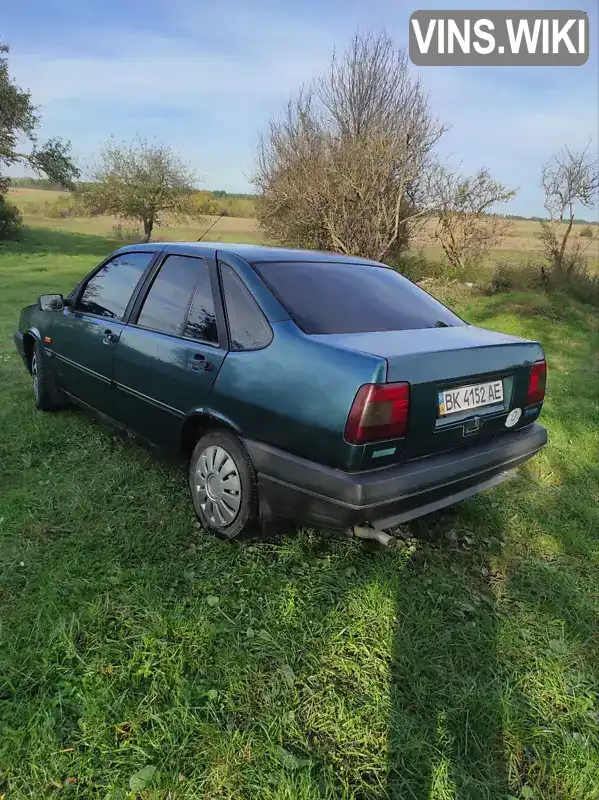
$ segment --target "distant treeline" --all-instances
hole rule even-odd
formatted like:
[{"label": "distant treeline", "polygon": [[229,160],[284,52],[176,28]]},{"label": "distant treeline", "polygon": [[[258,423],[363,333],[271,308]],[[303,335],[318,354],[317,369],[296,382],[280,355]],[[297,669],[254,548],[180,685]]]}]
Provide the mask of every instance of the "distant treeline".
[{"label": "distant treeline", "polygon": [[[496,216],[500,216],[507,219],[519,221],[532,221],[537,222],[547,220],[547,218],[539,217],[537,216],[527,217],[519,215],[507,214],[499,214]],[[577,225],[582,224],[598,224],[596,220],[589,220],[578,218],[574,218],[573,224]]]},{"label": "distant treeline", "polygon": [[31,188],[53,190],[60,191],[64,190],[64,187],[47,179],[37,178],[26,178],[11,178],[10,183],[12,187],[25,188]]}]

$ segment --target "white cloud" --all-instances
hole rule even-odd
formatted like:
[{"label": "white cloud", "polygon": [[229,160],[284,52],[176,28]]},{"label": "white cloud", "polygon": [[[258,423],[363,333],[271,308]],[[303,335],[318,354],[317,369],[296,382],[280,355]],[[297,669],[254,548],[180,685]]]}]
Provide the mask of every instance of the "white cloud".
[{"label": "white cloud", "polygon": [[145,52],[134,54],[128,53],[118,57],[62,57],[49,60],[41,56],[14,57],[12,63],[13,71],[21,83],[31,89],[36,101],[47,109],[55,103],[80,101],[100,103],[121,102],[134,106],[143,105],[178,106],[190,109],[198,97],[206,101],[223,103],[234,101],[242,106],[290,90],[312,73],[304,61],[290,56],[280,60],[275,71],[268,61],[243,62],[233,56],[181,53],[181,49],[165,39],[160,51],[151,56]]}]

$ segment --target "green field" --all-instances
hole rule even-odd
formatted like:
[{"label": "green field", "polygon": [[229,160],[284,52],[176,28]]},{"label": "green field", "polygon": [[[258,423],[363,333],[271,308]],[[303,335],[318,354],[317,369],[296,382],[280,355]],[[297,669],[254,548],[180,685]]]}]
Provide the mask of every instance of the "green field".
[{"label": "green field", "polygon": [[[46,227],[51,229],[111,237],[119,227],[126,238],[120,241],[121,245],[129,241],[139,241],[142,233],[139,222],[122,220],[109,216],[82,217],[74,216],[65,218],[46,216],[46,206],[68,196],[63,192],[31,188],[14,188],[9,191],[9,198],[22,212],[26,223],[38,227]],[[152,239],[167,241],[195,241],[203,234],[209,226],[213,225],[206,239],[212,241],[231,241],[255,243],[259,240],[255,220],[252,216],[241,217],[229,216],[220,218],[205,216],[191,221],[185,226],[179,220],[167,225],[155,225]]]},{"label": "green field", "polygon": [[597,800],[599,794],[599,538],[597,439],[597,315],[565,296],[518,294],[460,300],[456,310],[472,322],[541,340],[548,356],[548,395],[542,419],[550,431],[550,446],[502,487],[399,530],[404,544],[393,552],[307,530],[275,541],[226,544],[203,535],[194,524],[183,472],[75,410],[47,415],[34,410],[31,382],[10,341],[21,308],[43,291],[66,291],[116,244],[100,236],[38,227],[21,242],[0,249],[0,798],[270,800],[466,800]]},{"label": "green field", "polygon": [[[104,236],[113,236],[115,227],[120,225],[123,231],[139,238],[141,234],[138,224],[105,216],[91,217],[47,218],[43,212],[45,205],[66,196],[64,192],[33,188],[12,188],[9,193],[10,200],[22,210],[26,223],[39,227]],[[258,243],[261,237],[255,220],[252,216],[232,217],[206,217],[201,220],[190,221],[185,227],[176,222],[170,225],[155,226],[153,236],[154,240],[177,241],[194,241],[214,222],[214,226],[205,238],[211,241]],[[508,234],[491,251],[486,261],[491,263],[499,261],[522,262],[540,262],[542,258],[541,247],[538,237],[538,223],[531,219],[513,221]],[[430,259],[439,260],[444,256],[435,235],[436,221],[432,218],[424,227],[414,244]],[[594,272],[599,271],[599,238],[595,238],[588,247],[586,255],[590,269]],[[581,226],[576,225],[572,233],[574,239],[580,235]]]}]

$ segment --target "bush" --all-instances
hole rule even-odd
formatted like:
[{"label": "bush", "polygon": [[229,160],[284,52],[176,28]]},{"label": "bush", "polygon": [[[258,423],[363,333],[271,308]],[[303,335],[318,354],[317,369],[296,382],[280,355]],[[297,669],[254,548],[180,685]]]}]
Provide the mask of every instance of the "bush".
[{"label": "bush", "polygon": [[576,262],[569,265],[569,270],[559,272],[554,270],[551,275],[549,281],[549,289],[554,290],[563,291],[578,300],[584,302],[593,304],[599,307],[599,275],[589,272],[587,260],[577,256]]},{"label": "bush", "polygon": [[6,202],[4,196],[0,193],[0,240],[15,240],[19,237],[22,227],[22,217],[20,212],[16,206]]},{"label": "bush", "polygon": [[21,204],[21,209],[22,213],[26,216],[39,216],[43,217],[45,214],[45,203],[37,201],[26,201]]},{"label": "bush", "polygon": [[570,261],[566,264],[567,270],[559,271],[550,269],[547,265],[532,261],[522,261],[518,262],[506,261],[497,262],[494,267],[489,287],[491,293],[504,293],[522,291],[535,291],[562,292],[580,301],[599,305],[599,275],[590,273],[586,261],[577,256],[575,261]]},{"label": "bush", "polygon": [[436,260],[429,258],[421,251],[411,252],[406,251],[389,264],[400,273],[414,282],[425,280],[434,280],[441,283],[485,284],[489,282],[489,268],[479,263],[466,263],[457,269],[445,260]]},{"label": "bush", "polygon": [[451,264],[445,260],[443,264],[443,275],[448,280],[464,283],[468,282],[475,283],[488,283],[490,276],[490,272],[489,267],[481,262],[481,260],[474,261],[470,260],[461,265],[455,264]]},{"label": "bush", "polygon": [[439,279],[443,278],[446,267],[440,262],[426,257],[422,251],[410,252],[406,251],[392,262],[389,265],[402,275],[412,281],[417,282],[429,278]]},{"label": "bush", "polygon": [[590,225],[585,225],[580,231],[579,236],[585,238],[593,238],[594,234],[593,227]]},{"label": "bush", "polygon": [[214,216],[221,215],[225,216],[250,218],[255,216],[256,208],[256,203],[254,198],[240,195],[228,195],[224,192],[220,191],[213,192],[207,191],[199,191],[194,194],[193,201],[196,214]]},{"label": "bush", "polygon": [[248,218],[254,217],[256,213],[256,203],[252,198],[240,197],[233,197],[226,198],[225,202],[221,201],[216,203],[225,213],[225,216]]},{"label": "bush", "polygon": [[74,194],[60,196],[51,200],[39,201],[26,201],[21,204],[22,213],[28,216],[34,216],[55,219],[74,216],[89,216],[82,197]]},{"label": "bush", "polygon": [[82,197],[75,195],[61,195],[57,199],[45,201],[44,206],[44,216],[52,219],[63,218],[73,216],[87,216],[88,214]]},{"label": "bush", "polygon": [[469,282],[448,281],[443,279],[426,278],[418,282],[420,288],[450,307],[463,302],[472,298],[477,297],[484,293],[480,284],[476,284]]},{"label": "bush", "polygon": [[489,288],[492,294],[516,291],[532,291],[541,289],[545,285],[546,277],[542,265],[537,262],[529,261],[497,261],[492,269]]}]

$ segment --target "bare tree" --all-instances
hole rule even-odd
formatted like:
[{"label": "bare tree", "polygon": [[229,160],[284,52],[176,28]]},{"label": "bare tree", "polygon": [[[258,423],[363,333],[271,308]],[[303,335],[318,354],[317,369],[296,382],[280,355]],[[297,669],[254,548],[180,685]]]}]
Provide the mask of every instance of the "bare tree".
[{"label": "bare tree", "polygon": [[410,236],[429,208],[426,177],[434,146],[445,130],[433,117],[420,81],[411,75],[407,57],[386,34],[357,35],[341,57],[334,55],[329,71],[319,77],[290,101],[283,117],[272,120],[260,146],[254,182],[262,196],[258,209],[258,221],[268,238],[282,244],[340,251],[379,259],[390,258],[407,245]]},{"label": "bare tree", "polygon": [[583,242],[580,237],[572,238],[571,234],[577,205],[590,210],[597,205],[599,190],[599,161],[590,155],[590,143],[584,150],[576,152],[566,147],[547,162],[542,169],[542,184],[545,196],[545,207],[549,219],[539,221],[539,235],[544,253],[555,274],[567,276],[577,270],[584,262],[584,253],[597,237],[596,235]]},{"label": "bare tree", "polygon": [[138,138],[131,144],[119,144],[110,139],[100,154],[100,163],[93,168],[91,176],[92,183],[86,196],[86,203],[92,213],[103,213],[142,222],[144,229],[144,241],[149,241],[154,225],[164,221],[165,217],[184,218],[197,214],[194,193],[195,174],[167,145]]},{"label": "bare tree", "polygon": [[490,211],[494,206],[509,201],[515,194],[517,190],[512,190],[492,178],[488,169],[482,168],[472,176],[463,175],[440,166],[435,172],[434,185],[438,215],[435,235],[441,245],[451,268],[457,272],[462,271],[468,263],[477,264],[506,235],[511,225],[509,220]]}]

